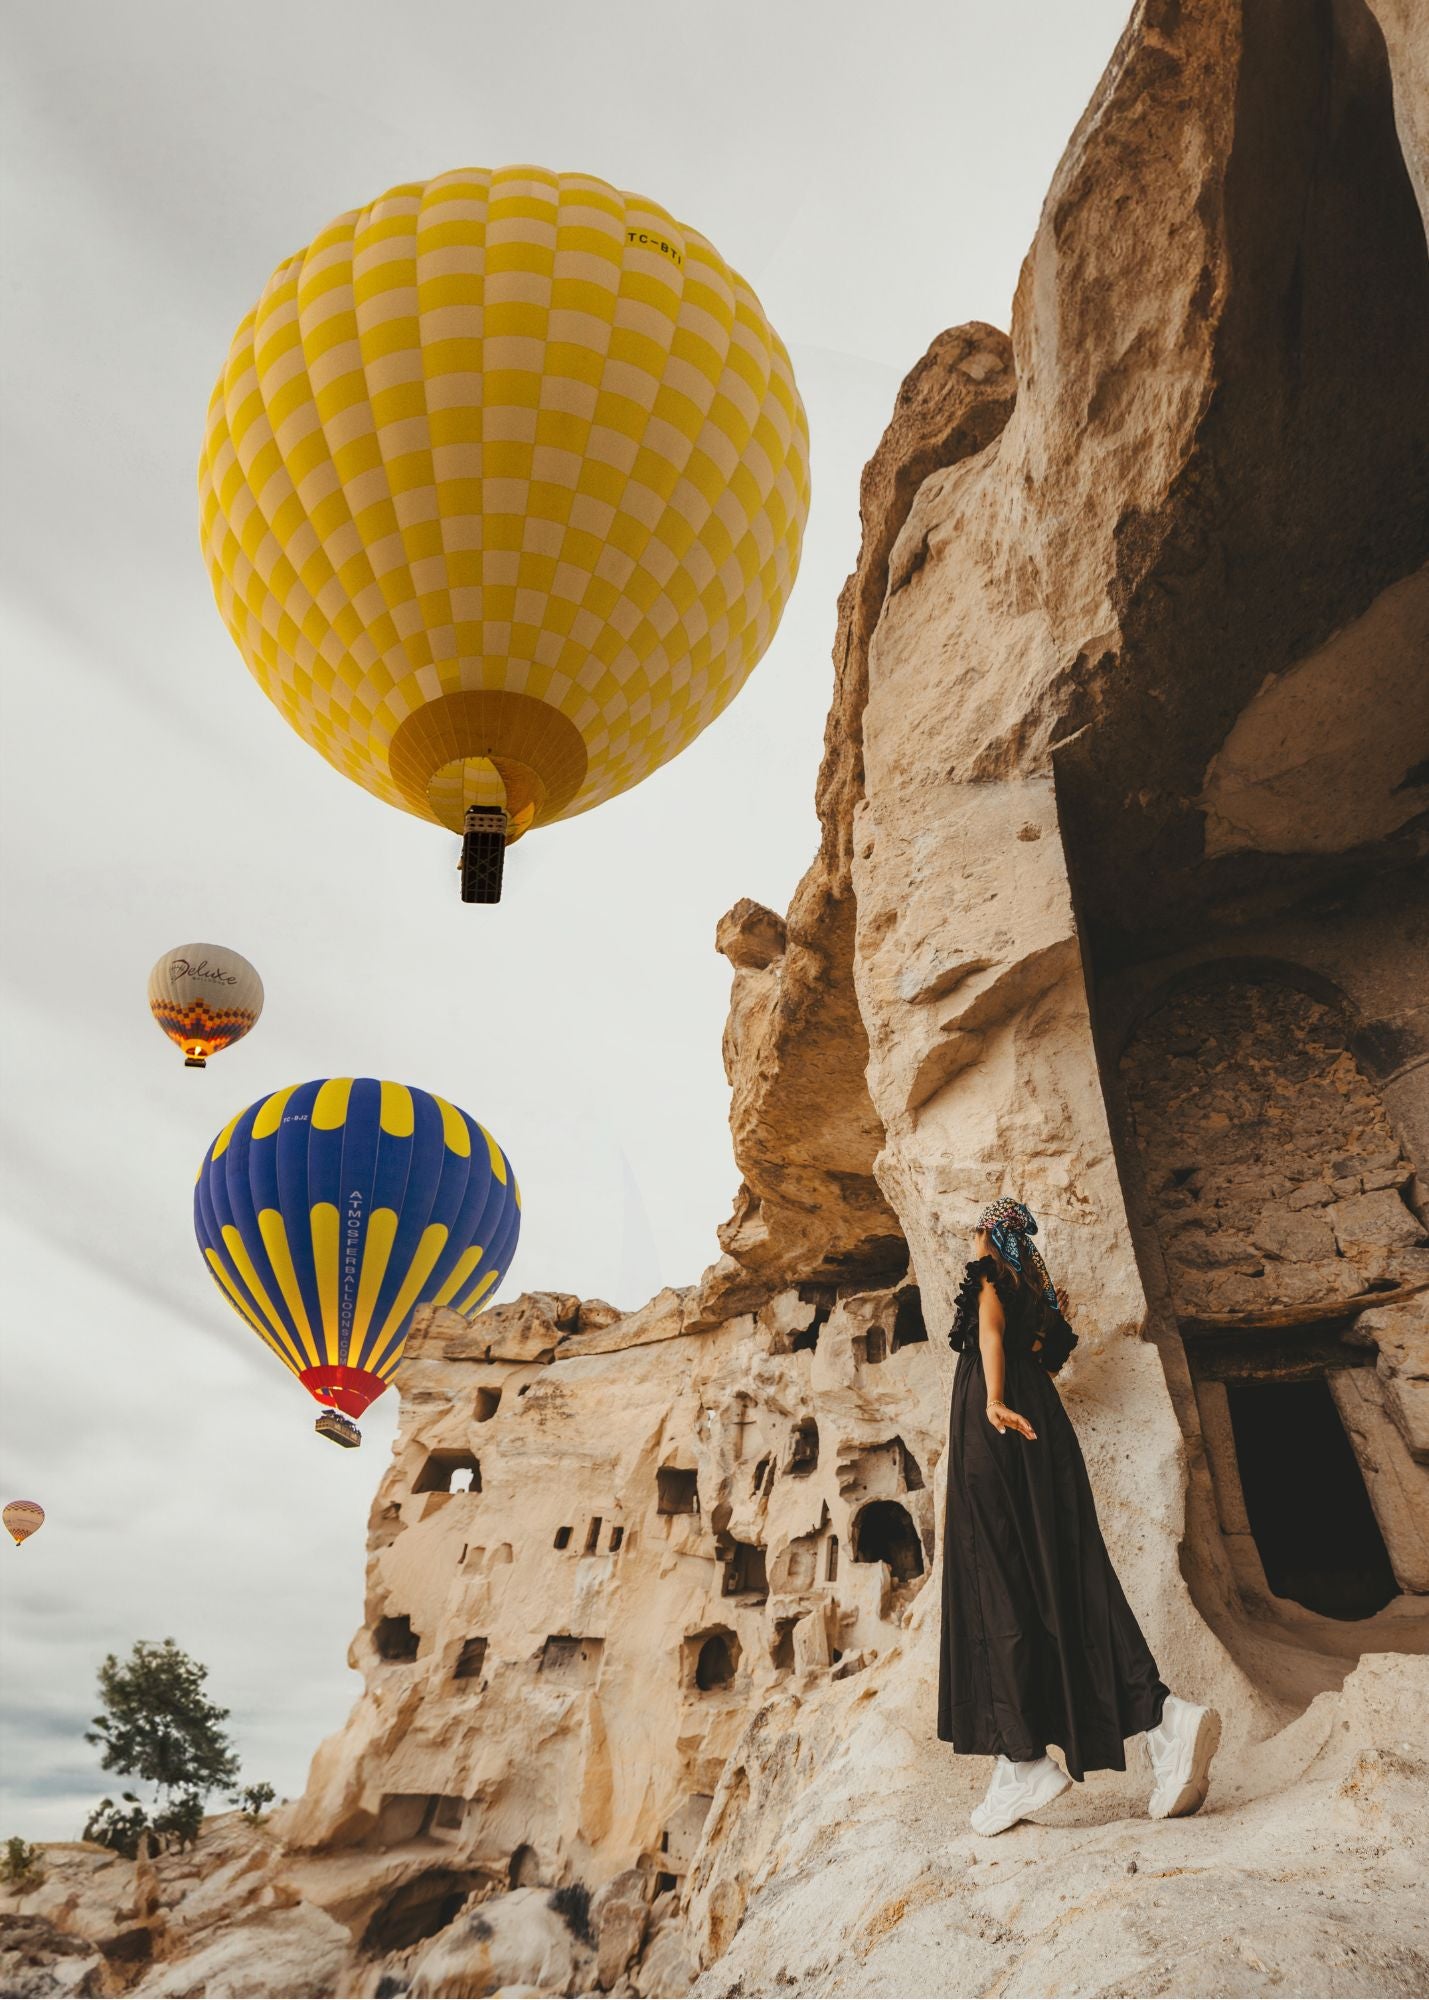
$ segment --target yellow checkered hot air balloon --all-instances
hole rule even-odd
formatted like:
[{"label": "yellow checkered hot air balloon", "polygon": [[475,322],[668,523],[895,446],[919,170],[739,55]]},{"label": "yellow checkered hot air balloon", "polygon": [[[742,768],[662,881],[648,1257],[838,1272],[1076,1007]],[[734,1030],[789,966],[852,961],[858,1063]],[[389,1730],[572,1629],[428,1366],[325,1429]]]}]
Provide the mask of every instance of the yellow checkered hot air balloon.
[{"label": "yellow checkered hot air balloon", "polygon": [[769,644],[795,578],[809,497],[807,424],[786,351],[750,288],[707,241],[651,202],[589,176],[517,167],[461,170],[397,188],[339,219],[278,268],[236,335],[211,403],[200,469],[202,539],[219,606],[252,673],[291,725],[335,767],[387,803],[465,834],[462,895],[471,902],[498,899],[503,847],[531,827],[578,814],[634,785],[686,746],[732,699]]}]

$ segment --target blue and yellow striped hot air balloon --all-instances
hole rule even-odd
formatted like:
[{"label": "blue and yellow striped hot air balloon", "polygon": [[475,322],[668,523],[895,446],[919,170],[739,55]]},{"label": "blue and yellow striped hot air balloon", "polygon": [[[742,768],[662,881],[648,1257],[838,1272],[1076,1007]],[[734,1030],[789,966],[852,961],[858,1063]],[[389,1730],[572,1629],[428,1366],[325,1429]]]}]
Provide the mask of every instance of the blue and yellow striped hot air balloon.
[{"label": "blue and yellow striped hot air balloon", "polygon": [[400,1361],[414,1308],[427,1302],[470,1314],[489,1302],[515,1251],[520,1229],[520,1193],[508,1159],[484,1128],[458,1107],[420,1089],[370,1078],[332,1078],[289,1086],[251,1104],[227,1124],[204,1156],[195,1191],[195,1230],[212,1275],[234,1308],[325,1408],[317,1430],[349,1446],[361,1442],[354,1419],[385,1389]]}]

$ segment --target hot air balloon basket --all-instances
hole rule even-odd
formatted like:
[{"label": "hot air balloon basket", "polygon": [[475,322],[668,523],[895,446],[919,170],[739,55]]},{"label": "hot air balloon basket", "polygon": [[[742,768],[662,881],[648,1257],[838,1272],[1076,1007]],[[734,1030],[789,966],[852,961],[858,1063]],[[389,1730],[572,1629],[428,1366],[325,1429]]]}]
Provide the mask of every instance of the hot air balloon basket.
[{"label": "hot air balloon basket", "polygon": [[462,899],[464,903],[493,904],[500,902],[508,820],[504,809],[474,806],[467,809],[464,819],[464,835],[460,866]]},{"label": "hot air balloon basket", "polygon": [[206,1058],[200,1055],[198,1056],[186,1056],[184,1066],[202,1069],[206,1067]]},{"label": "hot air balloon basket", "polygon": [[361,1443],[361,1434],[357,1425],[337,1411],[327,1410],[322,1413],[316,1421],[314,1427],[317,1434],[334,1442],[345,1449],[358,1448]]}]

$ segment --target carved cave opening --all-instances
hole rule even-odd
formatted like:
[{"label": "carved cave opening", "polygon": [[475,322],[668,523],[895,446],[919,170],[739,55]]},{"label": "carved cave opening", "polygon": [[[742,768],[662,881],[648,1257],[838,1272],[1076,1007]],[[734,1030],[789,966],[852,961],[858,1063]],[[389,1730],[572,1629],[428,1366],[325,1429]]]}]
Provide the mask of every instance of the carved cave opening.
[{"label": "carved cave opening", "polygon": [[886,1330],[883,1326],[876,1324],[869,1327],[863,1334],[856,1336],[853,1343],[858,1358],[866,1365],[880,1365],[886,1360],[888,1352],[888,1338]]},{"label": "carved cave opening", "polygon": [[776,1672],[792,1671],[795,1663],[793,1633],[801,1614],[785,1614],[776,1619],[770,1637],[769,1651],[771,1663]]},{"label": "carved cave opening", "polygon": [[563,1525],[557,1529],[553,1542],[553,1547],[557,1550],[565,1550],[570,1544],[573,1532],[573,1525]]},{"label": "carved cave opening", "polygon": [[735,1541],[724,1559],[723,1596],[751,1596],[761,1599],[767,1598],[769,1590],[766,1549],[759,1545]]},{"label": "carved cave opening", "polygon": [[789,1474],[796,1476],[807,1476],[818,1467],[820,1445],[817,1421],[811,1417],[798,1422],[791,1434],[786,1469]]},{"label": "carved cave opening", "polygon": [[592,1686],[598,1677],[604,1642],[603,1638],[565,1634],[557,1634],[546,1638],[540,1660],[540,1670],[543,1675],[571,1685]]},{"label": "carved cave opening", "polygon": [[457,1449],[439,1449],[430,1451],[411,1489],[415,1493],[454,1493],[466,1491],[477,1493],[481,1492],[481,1478],[478,1460],[471,1452]]},{"label": "carved cave opening", "polygon": [[813,1351],[817,1349],[821,1333],[831,1317],[834,1301],[822,1294],[801,1287],[799,1295],[803,1303],[811,1303],[814,1308],[810,1324],[795,1335],[790,1344],[790,1352]]},{"label": "carved cave opening", "polygon": [[886,1563],[895,1583],[905,1582],[923,1574],[924,1559],[920,1537],[906,1508],[894,1501],[873,1500],[860,1510],[853,1522],[853,1561],[860,1563]]},{"label": "carved cave opening", "polygon": [[490,1421],[497,1413],[501,1401],[502,1391],[500,1387],[484,1387],[477,1390],[475,1399],[474,1412],[475,1421],[482,1423]]},{"label": "carved cave opening", "polygon": [[1227,1385],[1227,1399],[1247,1517],[1271,1592],[1330,1618],[1353,1621],[1373,1616],[1398,1595],[1399,1587],[1354,1453],[1324,1376],[1295,1381],[1232,1382]]},{"label": "carved cave opening", "polygon": [[585,1555],[592,1555],[598,1552],[600,1535],[603,1524],[602,1517],[592,1517],[588,1526],[584,1549]]},{"label": "carved cave opening", "polygon": [[541,1881],[541,1872],[538,1857],[534,1848],[528,1844],[522,1843],[514,1850],[508,1863],[507,1880],[509,1889],[539,1886]]},{"label": "carved cave opening", "polygon": [[451,1795],[436,1795],[430,1800],[422,1831],[440,1836],[447,1833],[459,1833],[464,1823],[466,1810],[466,1801],[463,1797]]},{"label": "carved cave opening", "polygon": [[698,1475],[696,1469],[673,1466],[664,1466],[657,1469],[657,1512],[662,1515],[695,1514],[699,1513]]},{"label": "carved cave opening", "polygon": [[716,1627],[706,1632],[693,1635],[686,1644],[693,1661],[691,1677],[696,1688],[705,1692],[727,1688],[733,1684],[738,1667],[741,1649],[737,1635],[728,1627]]},{"label": "carved cave opening", "polygon": [[472,1637],[463,1642],[453,1669],[453,1679],[479,1678],[482,1673],[489,1643],[485,1637]]},{"label": "carved cave opening", "polygon": [[369,1920],[359,1948],[364,1955],[379,1956],[406,1949],[448,1928],[473,1890],[481,1885],[483,1877],[450,1870],[430,1870],[401,1886],[381,1902]]},{"label": "carved cave opening", "polygon": [[928,1335],[918,1287],[910,1285],[898,1293],[892,1339],[892,1350],[896,1352],[911,1345],[928,1343]]},{"label": "carved cave opening", "polygon": [[379,1620],[374,1630],[374,1641],[379,1657],[386,1662],[399,1663],[415,1660],[420,1646],[420,1635],[413,1630],[409,1615],[386,1615]]}]

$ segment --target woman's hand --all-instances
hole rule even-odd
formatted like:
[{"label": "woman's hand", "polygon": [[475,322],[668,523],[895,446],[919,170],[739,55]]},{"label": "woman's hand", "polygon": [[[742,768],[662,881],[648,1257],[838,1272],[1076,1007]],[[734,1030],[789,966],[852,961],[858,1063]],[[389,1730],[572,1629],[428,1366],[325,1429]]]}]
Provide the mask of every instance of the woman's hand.
[{"label": "woman's hand", "polygon": [[986,1407],[987,1418],[1000,1435],[1011,1430],[1031,1441],[1036,1441],[1036,1434],[1029,1421],[1000,1401],[990,1400]]}]

